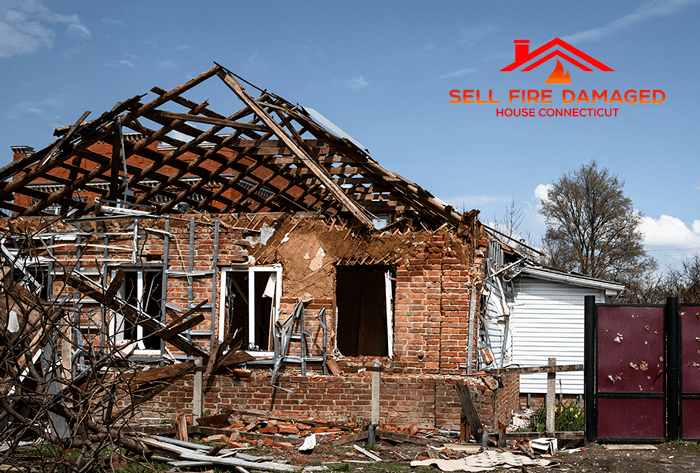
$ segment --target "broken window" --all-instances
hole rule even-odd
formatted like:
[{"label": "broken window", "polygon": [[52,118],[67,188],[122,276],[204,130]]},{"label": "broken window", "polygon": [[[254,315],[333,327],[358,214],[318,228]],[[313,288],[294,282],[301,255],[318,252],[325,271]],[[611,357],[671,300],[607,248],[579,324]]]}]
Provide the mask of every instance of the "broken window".
[{"label": "broken window", "polygon": [[274,331],[274,324],[278,319],[281,291],[281,267],[252,267],[247,270],[222,270],[221,291],[223,296],[220,303],[219,340],[223,341],[225,334],[237,330],[247,342],[249,350],[267,352],[273,351],[275,342]]},{"label": "broken window", "polygon": [[372,355],[377,356],[393,356],[393,327],[394,277],[390,268],[371,266],[369,267],[338,267],[336,281],[337,331],[337,348],[343,355],[350,356]]},{"label": "broken window", "polygon": [[[163,273],[161,269],[154,270],[142,269],[137,270],[129,269],[124,269],[125,278],[119,294],[127,303],[139,309],[139,319],[161,319],[161,308]],[[112,322],[115,342],[123,342],[128,340],[137,341],[135,348],[139,354],[147,355],[160,354],[161,342],[160,338],[151,334],[141,324],[135,324],[117,313]]]}]

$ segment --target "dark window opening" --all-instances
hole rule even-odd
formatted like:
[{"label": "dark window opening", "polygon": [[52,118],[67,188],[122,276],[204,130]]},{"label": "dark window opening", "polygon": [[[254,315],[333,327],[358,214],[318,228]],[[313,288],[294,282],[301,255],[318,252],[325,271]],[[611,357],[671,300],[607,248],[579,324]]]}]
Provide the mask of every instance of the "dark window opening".
[{"label": "dark window opening", "polygon": [[344,356],[360,356],[364,355],[383,356],[391,356],[391,332],[393,312],[393,279],[387,267],[338,268],[336,282],[337,328],[337,348]]},{"label": "dark window opening", "polygon": [[[133,271],[126,271],[124,283],[124,295],[126,302],[135,307],[139,307],[143,313],[139,317],[160,319],[161,309],[162,285],[162,271],[149,271],[145,272]],[[124,319],[124,338],[132,340],[141,340],[142,346],[139,343],[139,349],[150,350],[160,350],[160,338],[149,333],[141,326],[134,324],[127,319]],[[141,287],[139,287],[139,279],[142,278]]]}]

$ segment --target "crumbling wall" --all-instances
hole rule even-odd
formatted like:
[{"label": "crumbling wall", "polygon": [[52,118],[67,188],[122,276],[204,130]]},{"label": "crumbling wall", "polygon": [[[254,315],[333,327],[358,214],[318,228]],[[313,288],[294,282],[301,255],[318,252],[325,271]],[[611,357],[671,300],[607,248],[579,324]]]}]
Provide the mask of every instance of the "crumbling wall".
[{"label": "crumbling wall", "polygon": [[[212,413],[225,412],[229,409],[258,410],[292,418],[309,416],[337,423],[371,419],[371,372],[356,373],[339,376],[302,376],[292,373],[282,374],[276,381],[291,393],[271,387],[267,374],[254,371],[249,378],[238,379],[228,376],[214,376],[209,379],[203,407]],[[513,410],[517,409],[517,397],[513,400],[508,394],[518,389],[517,374],[502,377],[503,386],[492,391],[481,376],[458,377],[430,375],[382,373],[380,380],[380,424],[404,428],[415,423],[422,429],[439,429],[460,430],[461,404],[453,383],[457,380],[468,383],[473,400],[483,424],[488,431],[495,432],[499,421],[508,424]],[[180,412],[191,413],[192,375],[180,380],[142,408],[140,417],[171,419]]]},{"label": "crumbling wall", "polygon": [[[0,228],[9,229],[10,223],[16,232],[30,237],[48,233],[53,235],[53,239],[34,239],[32,250],[26,256],[45,258],[53,262],[55,272],[50,294],[65,296],[75,293],[74,289],[64,284],[60,278],[60,274],[77,269],[94,281],[106,287],[110,284],[116,270],[122,268],[133,271],[152,269],[158,271],[167,268],[166,301],[162,301],[162,292],[151,296],[170,305],[166,313],[166,323],[176,319],[184,312],[202,302],[212,302],[214,292],[220,289],[213,285],[215,234],[215,220],[205,215],[196,214],[189,218],[134,219],[93,222],[66,223],[58,218],[21,218],[0,220]],[[231,268],[244,269],[248,267],[248,242],[244,236],[245,230],[229,225],[221,218],[219,229],[216,257],[217,282],[222,269]],[[95,343],[100,343],[100,335],[104,333],[102,307],[83,300],[80,325],[86,329],[83,336]],[[205,318],[191,330],[208,331],[212,326],[212,308],[206,306],[191,315]],[[206,348],[210,345],[211,335],[194,335],[192,341]],[[104,319],[108,326],[113,315],[108,310]],[[171,354],[184,354],[168,344]],[[183,312],[176,311],[171,307],[179,307]]]},{"label": "crumbling wall", "polygon": [[[283,216],[253,220],[241,219],[239,225],[247,224],[265,234],[266,238],[251,238],[250,256],[257,266],[280,262],[283,268],[283,290],[282,313],[289,314],[298,300],[310,303],[314,314],[322,307],[326,307],[329,332],[329,351],[335,347],[340,334],[336,334],[336,299],[335,286],[337,266],[386,266],[394,268],[396,276],[393,342],[395,368],[404,372],[462,374],[465,370],[459,366],[468,364],[469,313],[477,314],[480,308],[480,290],[483,279],[483,257],[486,245],[478,228],[462,229],[461,236],[445,227],[437,231],[391,232],[372,234],[357,232],[339,225],[329,225],[320,219]],[[307,329],[320,335],[316,322],[307,317]],[[472,359],[477,355],[474,349]]]}]

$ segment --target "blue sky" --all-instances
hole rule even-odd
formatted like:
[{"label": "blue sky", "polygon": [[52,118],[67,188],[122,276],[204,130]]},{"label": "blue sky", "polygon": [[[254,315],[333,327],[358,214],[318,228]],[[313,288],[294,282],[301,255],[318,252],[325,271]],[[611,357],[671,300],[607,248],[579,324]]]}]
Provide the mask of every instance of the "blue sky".
[{"label": "blue sky", "polygon": [[[93,119],[120,101],[149,91],[154,85],[169,90],[212,66],[214,60],[251,82],[294,102],[316,109],[364,145],[381,165],[414,181],[458,208],[479,208],[485,224],[501,217],[512,198],[525,210],[527,228],[537,240],[545,229],[537,208],[546,185],[594,159],[625,181],[625,192],[643,215],[647,249],[664,267],[700,250],[700,162],[698,158],[700,47],[700,1],[533,2],[399,1],[238,2],[232,1],[78,1],[0,0],[0,166],[9,163],[12,145],[29,145],[38,150],[51,143],[53,128],[72,124],[88,109]],[[667,97],[662,104],[620,104],[617,118],[497,118],[495,109],[518,106],[506,103],[509,89],[552,89],[555,103],[544,107],[563,108],[559,95],[564,88],[575,90],[661,89]],[[573,80],[570,86],[543,84],[555,66],[554,58],[532,71],[499,72],[514,60],[514,39],[529,39],[531,51],[558,36],[616,71],[585,72],[563,61]],[[239,105],[224,84],[213,84],[185,97],[195,100],[209,99],[212,109],[225,114]],[[449,91],[453,89],[491,90],[501,104],[449,104]]]}]

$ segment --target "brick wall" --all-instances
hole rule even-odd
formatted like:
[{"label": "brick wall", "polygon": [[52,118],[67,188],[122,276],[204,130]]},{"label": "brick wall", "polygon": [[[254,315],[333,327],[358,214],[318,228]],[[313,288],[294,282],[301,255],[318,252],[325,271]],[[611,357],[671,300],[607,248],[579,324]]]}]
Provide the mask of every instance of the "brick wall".
[{"label": "brick wall", "polygon": [[[445,245],[445,238],[441,235],[435,235],[418,245],[406,264],[398,267],[396,277],[395,314],[395,363],[406,371],[429,373],[460,374],[465,372],[458,366],[468,364],[467,353],[469,330],[469,317],[472,293],[475,286],[474,276],[480,262],[469,264],[458,259],[454,251]],[[480,311],[478,298],[475,302],[475,312]]]},{"label": "brick wall", "polygon": [[[206,383],[203,410],[209,410],[213,413],[234,409],[254,409],[294,418],[307,416],[343,423],[360,419],[367,421],[371,418],[371,376],[369,372],[339,376],[302,376],[285,372],[276,379],[276,384],[292,392],[286,392],[271,387],[269,374],[256,371],[250,378],[236,379],[230,376],[213,376]],[[404,428],[414,423],[424,430],[433,428],[459,430],[461,405],[453,382],[458,379],[469,384],[471,394],[483,424],[490,431],[495,431],[499,421],[509,423],[511,411],[517,408],[517,395],[513,398],[512,393],[517,391],[517,375],[503,376],[503,386],[493,391],[477,376],[465,377],[449,377],[430,375],[380,373],[380,423]],[[138,416],[152,418],[173,418],[179,411],[190,413],[194,377],[190,375],[179,381],[141,408]]]}]

